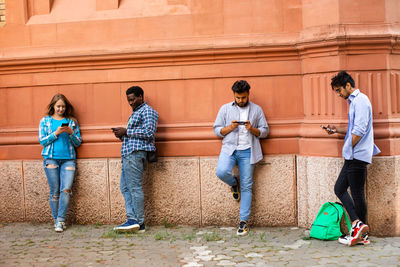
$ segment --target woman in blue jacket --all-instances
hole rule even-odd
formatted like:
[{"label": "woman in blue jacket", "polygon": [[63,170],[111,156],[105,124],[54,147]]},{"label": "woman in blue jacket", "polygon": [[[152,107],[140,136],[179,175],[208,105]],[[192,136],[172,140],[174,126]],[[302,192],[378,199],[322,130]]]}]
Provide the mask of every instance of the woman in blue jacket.
[{"label": "woman in blue jacket", "polygon": [[44,169],[46,174],[50,190],[49,200],[53,218],[55,222],[54,226],[56,232],[62,232],[65,228],[65,219],[72,191],[71,190],[76,168],[76,158],[75,147],[78,147],[82,141],[77,121],[73,116],[73,107],[66,97],[61,94],[56,94],[52,99],[48,107],[46,116],[41,119],[39,127],[39,142],[44,147],[42,151]]}]

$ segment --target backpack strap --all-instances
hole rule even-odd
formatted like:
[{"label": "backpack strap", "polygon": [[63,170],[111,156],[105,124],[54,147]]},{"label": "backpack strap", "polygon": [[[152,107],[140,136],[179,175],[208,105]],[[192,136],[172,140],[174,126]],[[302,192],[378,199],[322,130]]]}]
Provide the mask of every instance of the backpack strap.
[{"label": "backpack strap", "polygon": [[345,215],[345,219],[348,229],[350,235],[351,232],[351,223],[348,217],[346,210],[344,208],[343,204],[339,202],[334,202],[337,204],[341,206],[343,211],[344,217]]},{"label": "backpack strap", "polygon": [[351,231],[351,224],[347,214],[345,210],[344,209],[344,214],[346,223],[348,227],[349,233],[350,235]]}]

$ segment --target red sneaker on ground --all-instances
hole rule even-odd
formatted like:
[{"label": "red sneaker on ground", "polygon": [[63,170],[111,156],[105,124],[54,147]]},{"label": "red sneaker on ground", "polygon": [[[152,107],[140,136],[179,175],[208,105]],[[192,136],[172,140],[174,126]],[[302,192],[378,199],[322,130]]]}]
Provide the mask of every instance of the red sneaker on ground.
[{"label": "red sneaker on ground", "polygon": [[368,225],[364,224],[362,221],[358,221],[357,223],[352,226],[352,235],[351,233],[352,238],[350,242],[349,241],[349,246],[353,246],[358,244],[359,242],[363,241],[364,236],[366,236],[369,229]]}]

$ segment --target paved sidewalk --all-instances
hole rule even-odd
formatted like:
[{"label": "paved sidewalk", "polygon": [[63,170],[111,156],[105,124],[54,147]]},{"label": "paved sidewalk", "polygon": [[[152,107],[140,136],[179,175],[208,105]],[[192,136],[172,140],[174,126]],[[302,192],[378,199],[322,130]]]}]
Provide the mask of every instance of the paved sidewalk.
[{"label": "paved sidewalk", "polygon": [[252,228],[250,234],[245,237],[237,237],[235,227],[213,227],[199,228],[164,225],[166,226],[149,227],[145,234],[117,234],[112,231],[112,226],[106,225],[71,225],[64,233],[56,233],[50,224],[10,223],[12,224],[0,224],[0,266],[155,266],[159,267],[164,266],[400,266],[400,237],[386,238],[371,237],[372,243],[368,246],[346,247],[335,241],[322,241],[306,238],[304,229],[294,228]]}]

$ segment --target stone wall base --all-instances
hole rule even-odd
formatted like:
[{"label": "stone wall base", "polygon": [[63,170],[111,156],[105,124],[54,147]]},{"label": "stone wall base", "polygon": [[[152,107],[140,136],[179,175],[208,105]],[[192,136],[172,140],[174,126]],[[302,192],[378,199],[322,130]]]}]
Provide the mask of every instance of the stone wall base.
[{"label": "stone wall base", "polygon": [[[158,162],[146,166],[143,184],[145,199],[146,224],[164,224],[162,223],[200,226],[213,225],[234,225],[238,224],[239,204],[232,199],[229,186],[220,181],[216,176],[217,157],[161,157]],[[327,201],[338,201],[333,191],[334,184],[344,161],[339,158],[314,157],[287,155],[267,156],[255,167],[252,210],[250,224],[254,226],[291,226],[310,227],[321,205]],[[77,159],[77,172],[73,187],[73,194],[67,221],[73,223],[84,224],[89,223],[116,224],[125,221],[124,201],[119,188],[121,164],[119,158]],[[5,222],[27,221],[32,222],[52,222],[48,198],[48,186],[42,162],[37,159],[27,161],[0,161],[0,221]],[[373,164],[369,165],[366,189],[368,205],[368,221],[373,235],[400,236],[400,156],[375,158]]]},{"label": "stone wall base", "polygon": [[[239,203],[233,200],[229,186],[225,184],[216,177],[216,171],[217,157],[178,157],[174,158],[160,158],[158,162],[146,165],[143,183],[145,198],[146,224],[163,224],[163,223],[201,226],[210,225],[234,225],[238,224]],[[83,159],[77,160],[77,171],[73,187],[73,193],[68,218],[70,222],[83,224],[88,223],[117,224],[125,220],[124,200],[119,188],[121,165],[120,159],[110,158],[106,159]],[[297,225],[295,163],[295,155],[266,157],[256,167],[254,177],[252,215],[249,222],[253,225],[268,226]],[[48,222],[52,221],[48,198],[48,184],[44,173],[42,160],[31,160],[29,161],[0,161],[0,179],[2,183],[0,190],[0,221],[9,222],[21,221],[42,222]]]},{"label": "stone wall base", "polygon": [[[388,157],[378,157],[374,158],[372,164],[368,165],[368,173],[366,185],[366,196],[368,211],[368,222],[371,234],[381,236],[400,236],[400,156],[392,156]],[[326,158],[318,157],[296,156],[297,165],[298,226],[310,228],[322,204],[328,201],[339,201],[334,192],[334,186],[338,175],[342,167],[344,160],[339,158]]]}]

